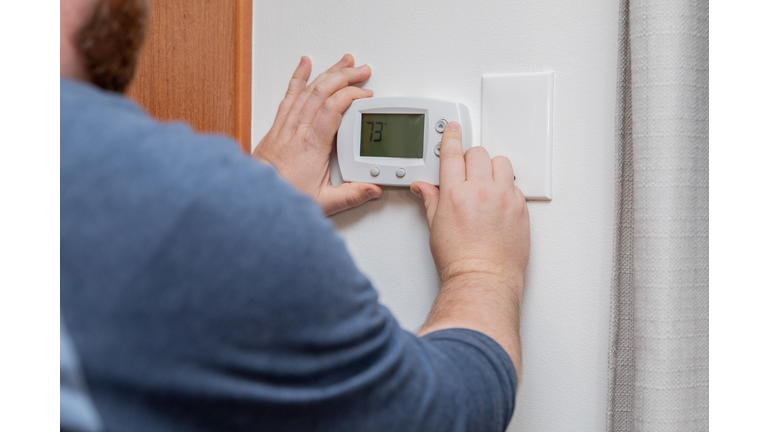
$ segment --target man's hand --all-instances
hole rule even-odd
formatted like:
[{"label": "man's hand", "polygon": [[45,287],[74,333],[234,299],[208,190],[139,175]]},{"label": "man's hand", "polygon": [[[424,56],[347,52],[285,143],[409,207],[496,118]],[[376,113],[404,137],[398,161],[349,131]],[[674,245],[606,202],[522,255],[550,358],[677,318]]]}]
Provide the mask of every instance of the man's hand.
[{"label": "man's hand", "polygon": [[529,217],[524,195],[514,184],[514,171],[509,159],[500,155],[491,160],[487,151],[481,147],[473,147],[464,155],[462,151],[460,124],[451,121],[443,134],[440,159],[440,189],[426,182],[413,182],[411,191],[424,199],[430,232],[430,245],[441,283],[441,290],[421,334],[447,328],[460,327],[479,331],[494,339],[506,350],[516,367],[519,376],[521,370],[521,356],[519,334],[519,312],[523,291],[523,279],[529,256],[530,242]]},{"label": "man's hand", "polygon": [[347,53],[339,62],[321,74],[311,83],[307,85],[311,70],[311,63],[308,57],[303,57],[290,82],[285,97],[279,106],[273,126],[253,152],[253,156],[272,164],[283,177],[299,190],[315,199],[322,207],[327,216],[383,196],[380,186],[364,183],[346,183],[335,188],[330,183],[330,157],[335,136],[340,125],[342,114],[354,100],[373,96],[372,91],[350,85],[362,82],[370,76],[371,71],[367,64],[354,69],[354,58]]},{"label": "man's hand", "polygon": [[452,122],[447,127],[442,140],[440,160],[440,189],[424,182],[414,182],[411,187],[412,191],[424,199],[431,234],[430,243],[440,279],[443,284],[458,276],[477,273],[509,281],[522,280],[528,261],[530,237],[527,208],[523,194],[514,184],[513,168],[508,158],[500,156],[491,160],[487,151],[481,147],[474,147],[468,150],[465,157],[462,151],[460,124]]}]

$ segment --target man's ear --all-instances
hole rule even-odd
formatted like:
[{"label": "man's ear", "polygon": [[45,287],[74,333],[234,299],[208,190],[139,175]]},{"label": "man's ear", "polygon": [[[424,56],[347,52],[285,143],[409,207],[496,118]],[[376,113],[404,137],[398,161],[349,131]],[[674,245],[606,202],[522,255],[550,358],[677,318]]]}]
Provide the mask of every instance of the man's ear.
[{"label": "man's ear", "polygon": [[90,14],[97,0],[60,0],[60,76],[75,80],[84,81],[88,81],[88,75],[76,45],[75,41],[77,32],[83,25],[86,19]]}]

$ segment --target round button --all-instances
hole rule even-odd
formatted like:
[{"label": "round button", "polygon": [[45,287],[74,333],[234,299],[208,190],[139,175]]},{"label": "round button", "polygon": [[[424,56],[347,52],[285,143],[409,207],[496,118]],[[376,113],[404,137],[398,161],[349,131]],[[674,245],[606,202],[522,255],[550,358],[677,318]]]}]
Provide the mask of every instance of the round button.
[{"label": "round button", "polygon": [[374,177],[378,176],[380,174],[380,170],[378,167],[374,167],[370,169],[370,175]]},{"label": "round button", "polygon": [[434,154],[439,157],[440,155],[441,146],[441,142],[440,142],[436,144],[434,148]]},{"label": "round button", "polygon": [[403,168],[398,168],[395,173],[397,177],[401,178],[405,176],[406,174],[406,170]]},{"label": "round button", "polygon": [[440,118],[436,123],[435,128],[438,133],[443,133],[444,130],[448,123],[448,120],[444,118]]}]

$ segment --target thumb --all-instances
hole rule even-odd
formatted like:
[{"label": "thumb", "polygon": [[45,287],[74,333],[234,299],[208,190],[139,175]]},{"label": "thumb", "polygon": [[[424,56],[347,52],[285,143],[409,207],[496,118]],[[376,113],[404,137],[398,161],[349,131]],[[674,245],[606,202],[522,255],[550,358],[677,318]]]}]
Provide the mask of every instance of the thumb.
[{"label": "thumb", "polygon": [[342,184],[337,187],[331,187],[325,188],[319,200],[324,211],[327,216],[337,213],[350,208],[358,206],[370,200],[381,198],[383,192],[380,186],[366,183],[351,182]]},{"label": "thumb", "polygon": [[410,188],[413,193],[421,197],[424,201],[428,224],[431,228],[433,218],[439,201],[439,190],[434,185],[421,181],[417,181],[412,183]]}]

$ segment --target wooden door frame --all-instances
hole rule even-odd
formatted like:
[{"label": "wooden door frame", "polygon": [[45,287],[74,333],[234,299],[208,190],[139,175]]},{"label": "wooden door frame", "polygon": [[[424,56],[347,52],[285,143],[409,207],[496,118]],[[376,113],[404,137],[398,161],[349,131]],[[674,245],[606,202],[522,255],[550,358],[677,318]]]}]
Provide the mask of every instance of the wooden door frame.
[{"label": "wooden door frame", "polygon": [[172,0],[157,0],[152,2],[145,44],[141,52],[137,73],[126,94],[145,108],[148,113],[160,121],[184,121],[198,132],[224,134],[236,140],[244,152],[251,154],[252,33],[253,11],[252,0],[198,0],[183,2]]},{"label": "wooden door frame", "polygon": [[236,42],[235,69],[241,71],[235,84],[235,123],[236,137],[243,151],[249,154],[251,153],[252,93],[252,27],[253,14],[252,10],[253,0],[236,0]]}]

